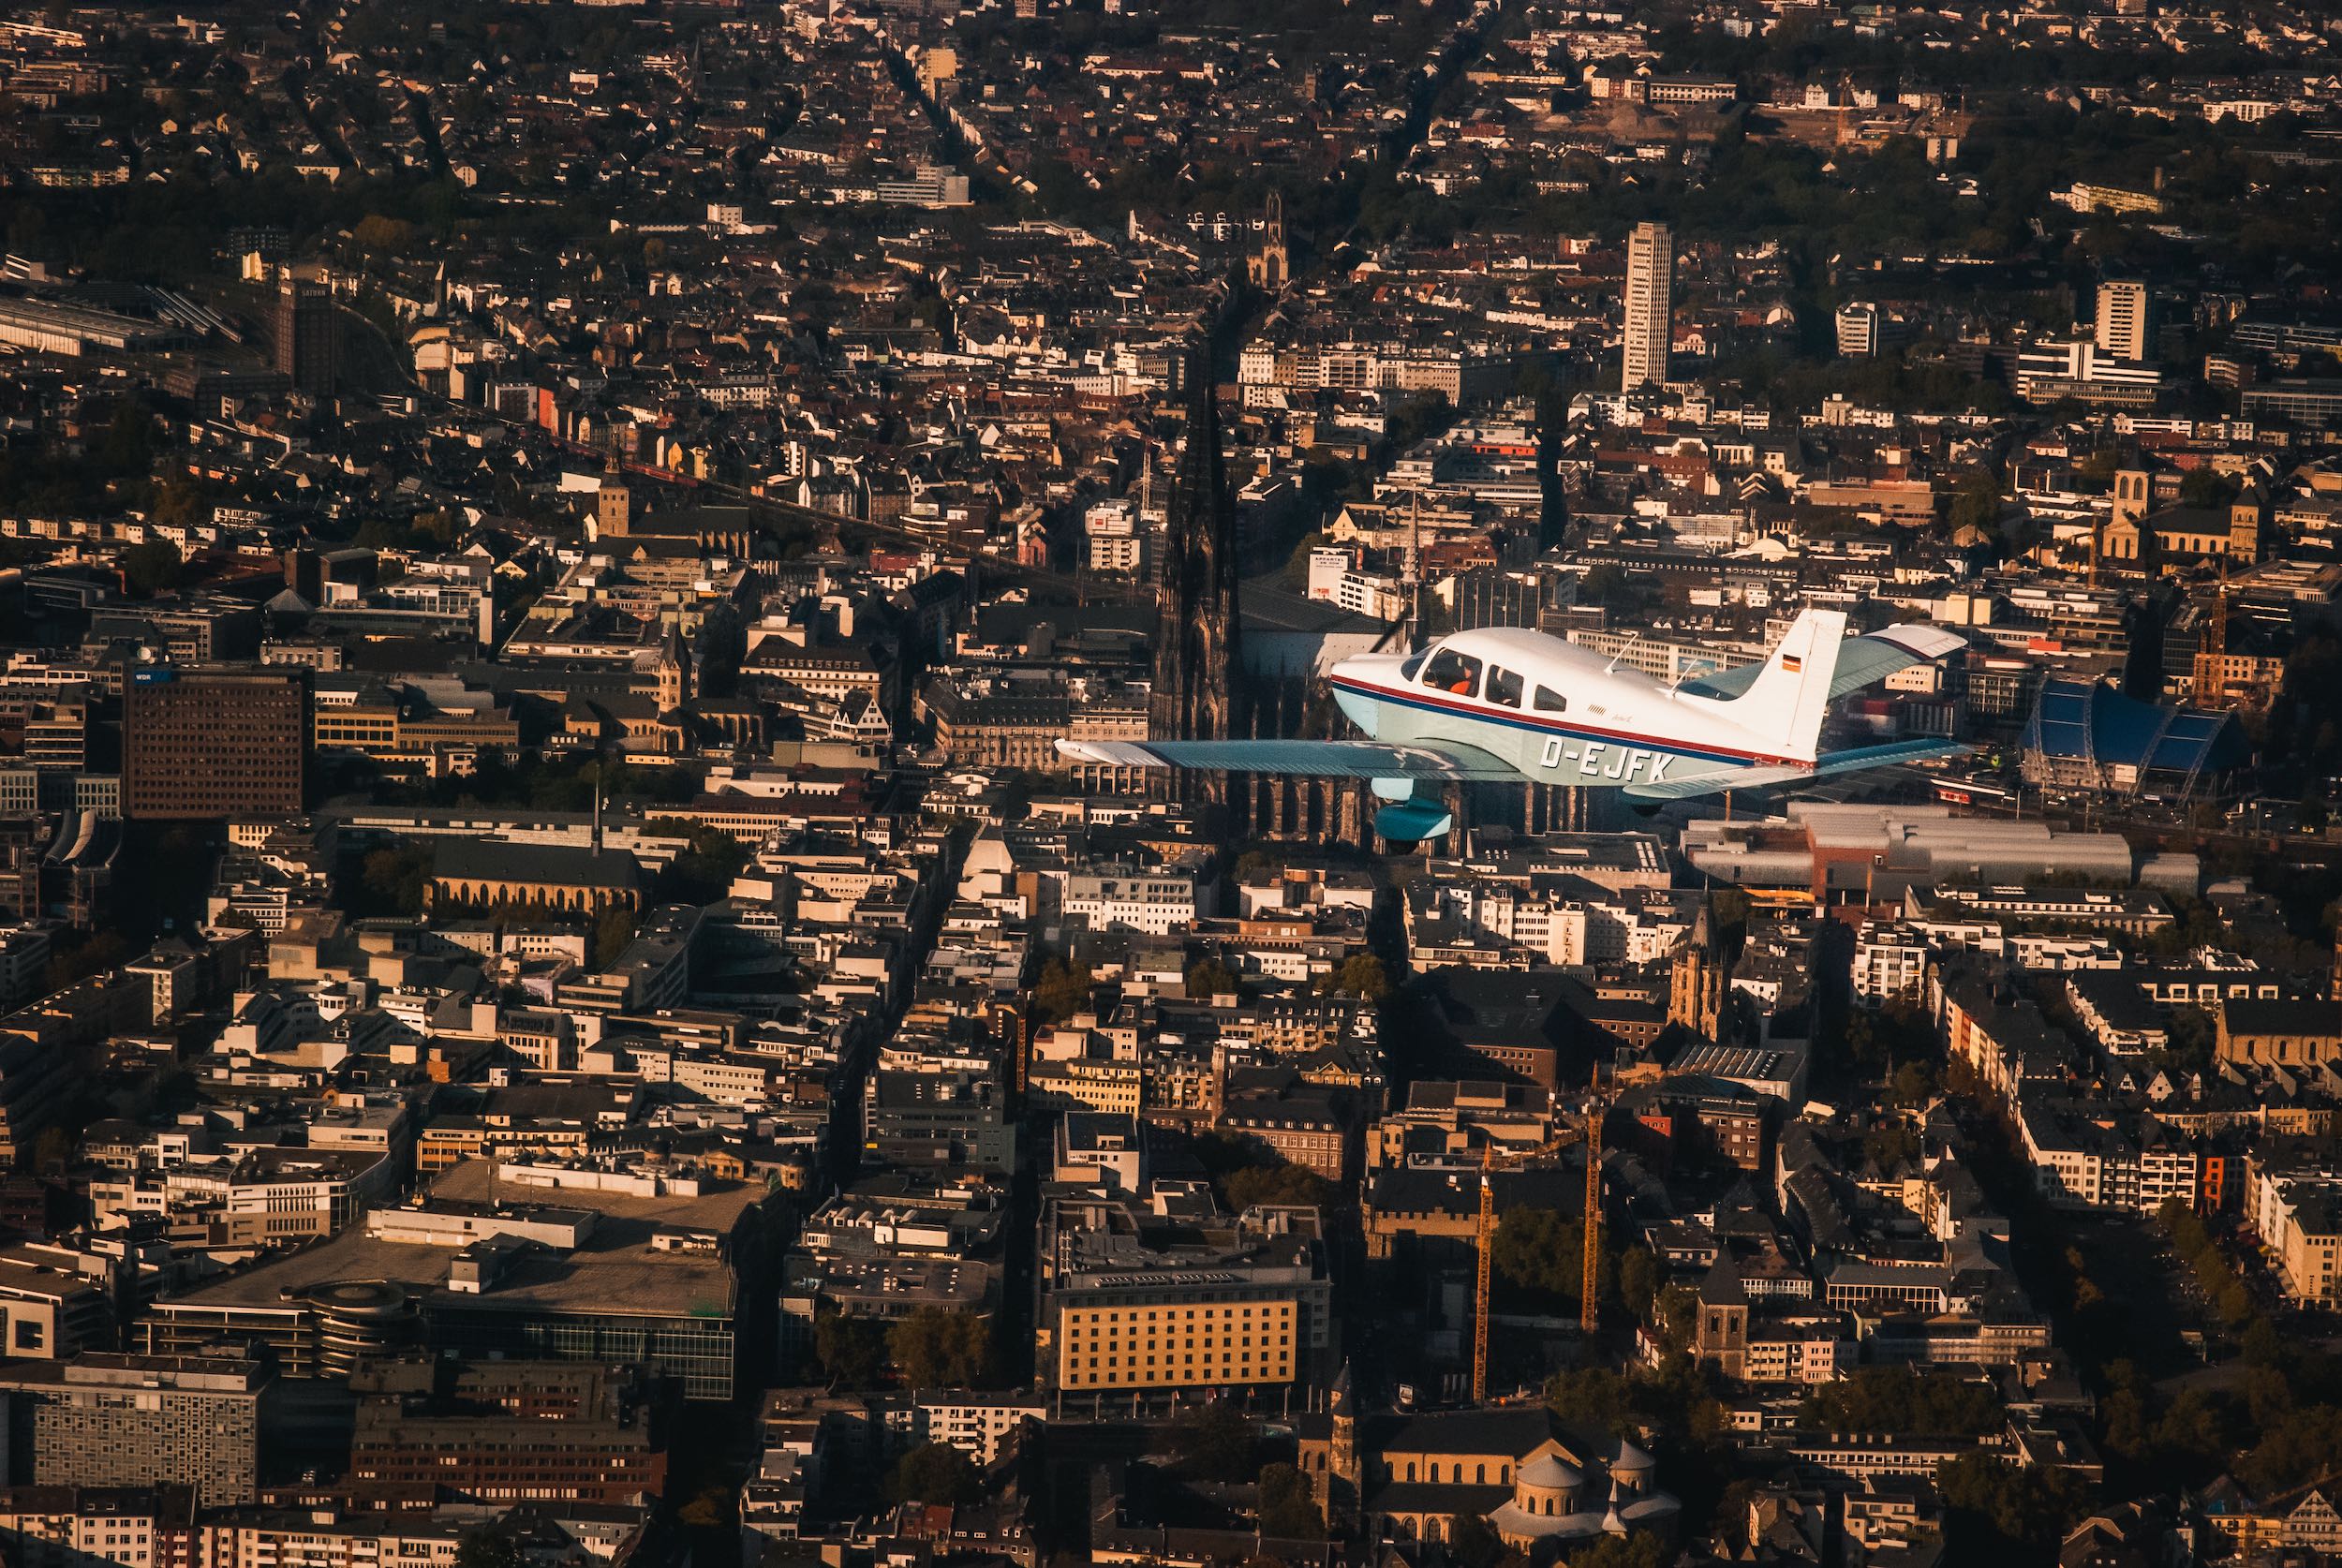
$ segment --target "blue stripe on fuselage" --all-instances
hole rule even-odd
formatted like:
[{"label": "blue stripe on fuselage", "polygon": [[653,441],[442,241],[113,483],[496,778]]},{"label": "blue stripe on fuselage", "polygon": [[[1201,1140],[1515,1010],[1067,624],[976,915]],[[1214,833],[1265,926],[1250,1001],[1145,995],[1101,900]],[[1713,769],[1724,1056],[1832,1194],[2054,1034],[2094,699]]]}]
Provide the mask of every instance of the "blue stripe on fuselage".
[{"label": "blue stripe on fuselage", "polygon": [[1751,766],[1792,762],[1793,759],[1693,746],[1681,742],[1575,724],[1565,720],[1512,714],[1478,707],[1469,707],[1357,683],[1336,680],[1333,687],[1370,701],[1405,706],[1441,716],[1519,728],[1542,734],[1551,733],[1605,743],[1623,742],[1697,759],[1740,766]]}]

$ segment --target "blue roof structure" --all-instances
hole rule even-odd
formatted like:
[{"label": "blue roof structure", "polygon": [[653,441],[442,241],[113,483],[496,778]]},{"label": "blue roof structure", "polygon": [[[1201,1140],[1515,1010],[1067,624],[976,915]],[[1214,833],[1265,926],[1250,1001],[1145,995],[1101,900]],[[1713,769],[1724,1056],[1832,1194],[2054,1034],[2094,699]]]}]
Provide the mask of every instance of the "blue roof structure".
[{"label": "blue roof structure", "polygon": [[2127,697],[2109,683],[2053,677],[2043,684],[2020,744],[2028,757],[2091,765],[2103,774],[2127,775],[2133,788],[2151,775],[2179,782],[2183,791],[2191,791],[2204,775],[2229,772],[2249,762],[2250,746],[2233,714],[2163,705]]}]

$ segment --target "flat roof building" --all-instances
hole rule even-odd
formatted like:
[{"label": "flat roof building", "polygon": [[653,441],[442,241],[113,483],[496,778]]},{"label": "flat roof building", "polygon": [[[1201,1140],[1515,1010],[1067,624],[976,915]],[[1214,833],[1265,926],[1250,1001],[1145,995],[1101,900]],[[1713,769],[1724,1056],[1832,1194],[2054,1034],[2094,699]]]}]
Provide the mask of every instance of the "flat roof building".
[{"label": "flat roof building", "polygon": [[132,673],[125,691],[124,815],[134,819],[212,820],[242,815],[293,814],[304,809],[311,725],[309,674],[305,669],[274,667],[265,669],[145,669]]},{"label": "flat roof building", "polygon": [[[774,1343],[775,1250],[767,1234],[763,1186],[702,1178],[684,1184],[646,1179],[560,1186],[563,1215],[581,1210],[586,1221],[545,1226],[542,1206],[499,1201],[498,1163],[470,1159],[441,1175],[422,1198],[378,1210],[334,1238],[159,1300],[141,1325],[148,1350],[168,1354],[226,1339],[266,1342],[289,1378],[334,1377],[410,1350],[608,1363],[633,1361],[678,1381],[688,1399],[728,1399],[742,1377],[760,1377]],[[428,1225],[407,1222],[413,1216],[467,1216],[471,1224]]]}]

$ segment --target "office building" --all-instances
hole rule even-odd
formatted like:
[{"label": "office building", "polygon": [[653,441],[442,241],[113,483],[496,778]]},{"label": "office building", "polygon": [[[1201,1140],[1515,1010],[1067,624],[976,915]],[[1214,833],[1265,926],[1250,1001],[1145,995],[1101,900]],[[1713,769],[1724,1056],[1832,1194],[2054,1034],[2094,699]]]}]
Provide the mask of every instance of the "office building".
[{"label": "office building", "polygon": [[1624,298],[1624,336],[1623,390],[1631,392],[1646,385],[1665,385],[1670,347],[1673,258],[1671,231],[1664,225],[1646,223],[1638,225],[1630,236]]},{"label": "office building", "polygon": [[1044,1220],[1041,1313],[1044,1376],[1063,1393],[1287,1384],[1324,1373],[1334,1343],[1330,1284],[1316,1209],[1253,1208],[1238,1219],[1180,1215],[1118,1195],[1069,1195],[1052,1201]]},{"label": "office building", "polygon": [[2150,315],[2148,291],[2143,282],[2128,279],[2105,279],[2097,287],[2094,340],[2097,350],[2122,362],[2143,362],[2150,358]]},{"label": "office building", "polygon": [[2038,405],[2068,400],[2088,404],[2145,407],[2154,404],[2165,385],[2162,370],[2152,363],[2123,359],[2104,351],[2094,339],[2068,342],[2040,342],[2020,351],[2014,370],[2014,388],[2019,397]]},{"label": "office building", "polygon": [[1840,307],[1834,318],[1836,351],[1841,358],[1875,358],[1902,346],[1907,335],[1907,324],[1873,302],[1856,301]]},{"label": "office building", "polygon": [[354,1481],[379,1485],[442,1487],[467,1500],[486,1502],[540,1501],[643,1507],[664,1491],[666,1404],[657,1384],[634,1366],[610,1367],[534,1360],[489,1360],[458,1365],[444,1358],[417,1358],[391,1363],[351,1380],[361,1398],[353,1432],[350,1474]]},{"label": "office building", "polygon": [[[164,1296],[138,1325],[149,1351],[185,1351],[227,1340],[266,1345],[289,1380],[332,1379],[418,1349],[463,1356],[642,1364],[650,1374],[675,1381],[686,1399],[729,1400],[740,1380],[763,1377],[775,1343],[776,1251],[768,1235],[763,1186],[697,1174],[475,1160],[440,1174],[421,1200],[375,1212],[334,1237]],[[514,1194],[539,1188],[548,1202],[520,1203]]]},{"label": "office building", "polygon": [[0,1394],[7,1400],[10,1479],[39,1485],[121,1486],[186,1485],[194,1487],[201,1506],[218,1507],[254,1500],[264,1408],[274,1375],[259,1358],[235,1355],[137,1355],[88,1354],[68,1362],[18,1362],[0,1371]]},{"label": "office building", "polygon": [[340,325],[328,283],[299,277],[289,271],[281,274],[274,318],[274,368],[290,379],[294,389],[321,397],[333,394],[338,371]]},{"label": "office building", "polygon": [[40,878],[46,835],[40,819],[30,815],[0,818],[0,923],[18,925],[32,921],[41,914]]},{"label": "office building", "polygon": [[102,1562],[120,1568],[191,1568],[199,1560],[198,1500],[192,1488],[182,1486],[127,1487],[30,1485],[0,1488],[0,1540],[7,1540],[11,1568],[87,1568]]},{"label": "office building", "polygon": [[125,690],[124,814],[131,819],[169,820],[221,819],[237,814],[296,813],[304,807],[310,718],[309,672],[301,668],[272,667],[264,669],[208,670],[152,669],[134,673]]},{"label": "office building", "polygon": [[1835,317],[1836,349],[1839,357],[1857,358],[1875,357],[1879,350],[1880,312],[1875,304],[1865,302],[1854,302],[1841,307]]}]

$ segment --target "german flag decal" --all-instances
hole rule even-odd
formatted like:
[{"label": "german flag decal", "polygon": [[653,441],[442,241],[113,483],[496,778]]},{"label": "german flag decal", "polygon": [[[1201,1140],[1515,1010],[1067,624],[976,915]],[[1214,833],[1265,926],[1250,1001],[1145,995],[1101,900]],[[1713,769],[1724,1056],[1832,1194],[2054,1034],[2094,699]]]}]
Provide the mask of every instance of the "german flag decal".
[{"label": "german flag decal", "polygon": [[1796,673],[1801,672],[1801,659],[1800,656],[1794,655],[1785,655],[1782,661],[1782,668],[1786,673]]}]

